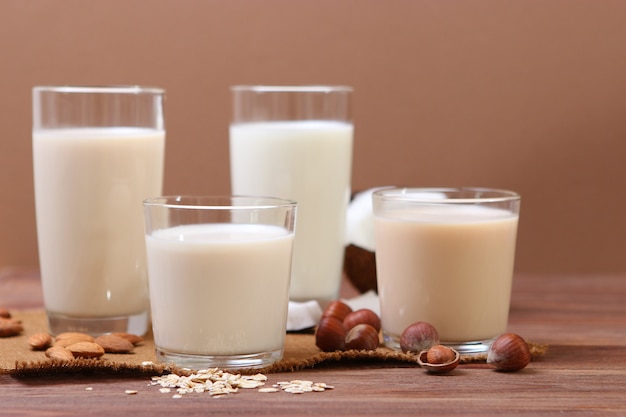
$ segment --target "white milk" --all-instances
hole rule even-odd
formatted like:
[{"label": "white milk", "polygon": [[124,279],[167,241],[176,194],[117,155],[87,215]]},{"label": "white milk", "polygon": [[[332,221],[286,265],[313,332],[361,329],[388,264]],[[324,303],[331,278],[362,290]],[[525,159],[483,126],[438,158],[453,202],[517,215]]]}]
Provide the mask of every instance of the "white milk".
[{"label": "white milk", "polygon": [[103,317],[145,314],[149,309],[143,225],[143,199],[161,194],[162,184],[165,132],[136,128],[86,128],[84,129],[42,130],[33,132],[34,175],[39,252],[44,297],[47,310],[51,313],[76,317]]},{"label": "white milk", "polygon": [[295,200],[298,205],[290,298],[294,300],[329,300],[337,298],[342,270],[344,250],[345,219],[350,192],[353,126],[344,122],[320,121],[290,121],[236,124],[230,127],[230,148],[232,193],[242,195],[264,195]]},{"label": "white milk", "polygon": [[399,337],[405,328],[417,320],[432,323],[438,331],[442,342],[460,342],[488,340],[506,331],[512,280],[518,216],[508,211],[484,207],[458,207],[438,205],[433,209],[400,210],[375,218],[378,286],[381,303],[381,316],[384,333]]},{"label": "white milk", "polygon": [[156,347],[170,352],[201,355],[228,355],[249,354],[282,350],[286,327],[293,234],[278,226],[239,224],[205,224],[182,226],[158,230],[146,237],[154,334]]}]

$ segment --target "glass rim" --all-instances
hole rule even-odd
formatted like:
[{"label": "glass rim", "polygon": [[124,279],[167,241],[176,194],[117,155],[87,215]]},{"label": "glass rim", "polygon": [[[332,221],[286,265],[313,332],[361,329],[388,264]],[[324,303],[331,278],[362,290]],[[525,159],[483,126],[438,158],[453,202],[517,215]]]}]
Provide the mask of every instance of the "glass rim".
[{"label": "glass rim", "polygon": [[165,89],[158,87],[134,85],[51,85],[33,86],[33,92],[37,93],[44,92],[71,94],[69,93],[78,94],[150,94],[161,95],[165,93]]},{"label": "glass rim", "polygon": [[341,85],[236,85],[231,87],[231,92],[244,92],[267,93],[329,93],[338,92],[349,93],[353,92],[353,88],[351,86]]},{"label": "glass rim", "polygon": [[[296,207],[298,202],[292,200],[269,196],[253,195],[166,195],[164,196],[153,197],[143,200],[144,207],[159,207],[179,209],[202,210],[253,210]],[[231,204],[237,200],[249,201],[249,204],[235,205]],[[258,200],[258,204],[252,202]],[[198,202],[192,204],[191,201]],[[226,203],[230,201],[230,205]]]},{"label": "glass rim", "polygon": [[[398,187],[392,186],[379,189],[373,192],[374,197],[387,201],[403,201],[409,203],[444,204],[463,204],[494,203],[521,200],[521,195],[514,191],[496,188],[464,186],[460,187]],[[470,192],[476,193],[475,197],[455,197],[446,194],[453,193],[461,194]]]}]

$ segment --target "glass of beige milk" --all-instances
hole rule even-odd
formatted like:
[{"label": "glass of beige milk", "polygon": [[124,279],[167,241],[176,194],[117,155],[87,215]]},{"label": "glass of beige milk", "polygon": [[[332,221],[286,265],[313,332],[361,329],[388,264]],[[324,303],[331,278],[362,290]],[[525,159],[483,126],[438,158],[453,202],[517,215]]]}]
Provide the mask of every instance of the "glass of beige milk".
[{"label": "glass of beige milk", "polygon": [[283,354],[289,298],[289,290],[296,209],[296,202],[268,197],[226,196],[222,197],[176,196],[147,199],[144,203],[147,256],[148,263],[153,331],[157,357],[160,361],[194,369],[217,367],[228,369],[265,367],[281,359]]},{"label": "glass of beige milk", "polygon": [[163,108],[164,90],[157,88],[147,88],[135,86],[97,87],[63,86],[41,86],[33,88],[33,127],[32,134],[36,215],[40,268],[45,306],[51,333],[78,331],[96,335],[111,332],[128,332],[142,335],[149,329],[149,303],[143,222],[142,201],[148,197],[162,194],[165,135]]},{"label": "glass of beige milk", "polygon": [[295,200],[298,204],[298,225],[296,233],[290,298],[295,301],[318,300],[323,304],[338,297],[344,256],[346,211],[350,196],[353,136],[353,124],[351,118],[351,88],[340,86],[236,86],[232,88],[234,110],[230,133],[230,161],[232,193],[237,194],[269,195]]},{"label": "glass of beige milk", "polygon": [[387,188],[373,193],[376,251],[377,277],[384,342],[388,347],[399,349],[399,337],[407,326],[418,321],[428,322],[437,329],[441,342],[465,354],[486,352],[492,339],[506,331],[508,318],[520,202],[520,197],[516,192],[494,189],[465,187],[461,188]]}]

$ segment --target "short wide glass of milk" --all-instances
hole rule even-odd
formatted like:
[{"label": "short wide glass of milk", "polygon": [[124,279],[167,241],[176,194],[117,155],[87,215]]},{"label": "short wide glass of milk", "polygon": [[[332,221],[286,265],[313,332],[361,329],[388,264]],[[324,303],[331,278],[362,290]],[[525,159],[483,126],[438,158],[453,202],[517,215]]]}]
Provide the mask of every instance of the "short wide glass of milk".
[{"label": "short wide glass of milk", "polygon": [[389,188],[376,191],[373,195],[375,230],[377,277],[384,342],[389,347],[398,349],[400,337],[405,328],[417,321],[429,322],[437,329],[441,342],[466,354],[485,352],[493,338],[506,331],[508,319],[520,201],[520,196],[515,192],[503,190],[465,187],[461,188]]},{"label": "short wide glass of milk", "polygon": [[111,332],[125,332],[143,334],[149,329],[149,301],[143,227],[142,200],[162,193],[165,135],[163,108],[164,90],[133,86],[102,87],[42,86],[33,88],[33,129],[32,134],[36,215],[39,255],[44,301],[51,333],[78,331],[96,335]]},{"label": "short wide glass of milk", "polygon": [[282,358],[286,328],[296,207],[296,202],[268,197],[226,196],[222,197],[180,196],[147,199],[144,203],[147,256],[148,263],[153,331],[157,357],[160,361],[194,369],[218,367],[228,369],[266,367]]},{"label": "short wide glass of milk", "polygon": [[232,88],[233,100],[233,119],[230,128],[230,162],[232,193],[240,195],[268,195],[295,200],[298,204],[298,226],[295,237],[293,269],[290,298],[296,301],[317,300],[323,304],[338,297],[344,257],[346,213],[350,195],[353,135],[350,104],[352,88],[342,86],[236,86]]}]

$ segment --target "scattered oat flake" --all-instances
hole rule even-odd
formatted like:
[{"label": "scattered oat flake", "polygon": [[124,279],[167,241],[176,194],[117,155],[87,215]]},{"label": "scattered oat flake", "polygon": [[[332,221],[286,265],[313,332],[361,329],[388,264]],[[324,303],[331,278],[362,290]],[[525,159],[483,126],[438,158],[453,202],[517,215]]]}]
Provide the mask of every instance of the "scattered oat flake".
[{"label": "scattered oat flake", "polygon": [[266,388],[260,388],[258,391],[258,392],[263,393],[269,393],[280,392],[280,389],[275,387],[268,387]]},{"label": "scattered oat flake", "polygon": [[85,391],[93,391],[93,387],[87,387],[86,386]]},{"label": "scattered oat flake", "polygon": [[288,382],[284,381],[276,383],[276,386],[288,393],[297,394],[301,394],[309,392],[322,392],[328,389],[333,389],[334,387],[325,383],[316,383],[312,381],[302,380],[293,380]]},{"label": "scattered oat flake", "polygon": [[321,392],[335,388],[325,383],[306,380],[281,381],[269,387],[263,387],[268,379],[264,374],[248,375],[234,374],[214,368],[197,371],[187,376],[183,376],[175,374],[168,374],[160,376],[152,376],[150,385],[157,385],[161,387],[159,391],[163,393],[168,393],[175,389],[176,394],[171,398],[180,398],[184,395],[192,393],[206,393],[213,398],[219,398],[231,394],[236,394],[241,389],[256,389],[262,393],[271,393],[283,391],[288,393],[297,394],[312,392]]},{"label": "scattered oat flake", "polygon": [[138,391],[136,390],[125,390],[125,394],[130,395],[134,395],[138,393]]}]

